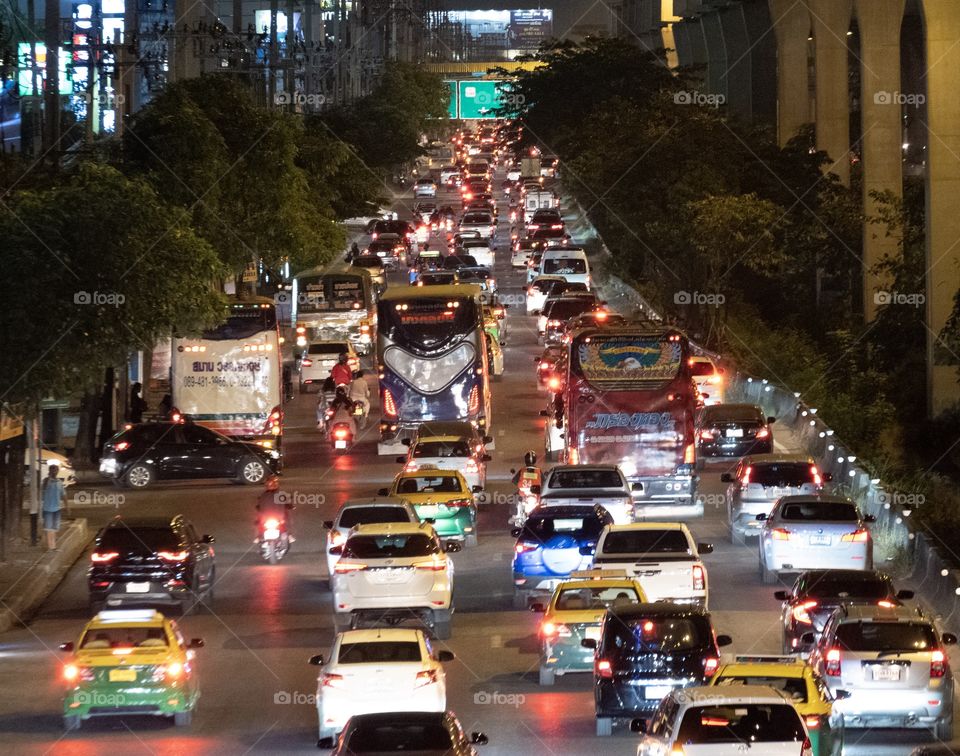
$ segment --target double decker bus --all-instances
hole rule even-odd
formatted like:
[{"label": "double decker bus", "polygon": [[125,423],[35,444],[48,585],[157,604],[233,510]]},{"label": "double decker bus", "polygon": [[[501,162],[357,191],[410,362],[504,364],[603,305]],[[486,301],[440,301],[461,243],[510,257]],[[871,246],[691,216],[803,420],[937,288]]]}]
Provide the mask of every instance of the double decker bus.
[{"label": "double decker bus", "polygon": [[689,341],[678,330],[643,324],[611,328],[586,328],[575,333],[570,340],[566,379],[561,393],[565,431],[564,441],[567,460],[573,464],[617,464],[632,484],[637,516],[702,517],[703,509],[696,496],[694,413],[696,408],[696,392],[689,368]]},{"label": "double decker bus", "polygon": [[222,325],[204,332],[199,338],[175,337],[172,344],[171,379],[172,417],[199,423],[232,437],[257,443],[267,448],[279,448],[282,436],[283,405],[282,394],[282,362],[276,309],[273,301],[262,296],[229,300],[226,319]]},{"label": "double decker bus", "polygon": [[302,272],[294,276],[292,290],[292,320],[296,327],[297,347],[305,347],[310,341],[329,340],[350,340],[359,354],[372,353],[375,339],[377,317],[376,306],[376,291],[370,273],[365,269],[341,263],[328,266],[319,266]]},{"label": "double decker bus", "polygon": [[427,287],[390,287],[381,298],[378,307],[378,337],[377,358],[381,409],[379,454],[403,452],[402,438],[411,437],[421,423],[429,421],[468,421],[479,429],[487,429],[492,418],[490,382],[482,314],[481,288],[470,285],[440,285]]}]

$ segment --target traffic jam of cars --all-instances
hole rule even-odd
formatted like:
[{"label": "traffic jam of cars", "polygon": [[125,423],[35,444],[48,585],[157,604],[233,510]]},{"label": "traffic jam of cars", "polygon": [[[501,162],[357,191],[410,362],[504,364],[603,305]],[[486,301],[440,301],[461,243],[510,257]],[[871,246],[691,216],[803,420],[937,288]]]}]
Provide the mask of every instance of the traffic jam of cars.
[{"label": "traffic jam of cars", "polygon": [[[599,260],[578,242],[561,209],[559,179],[565,166],[521,142],[521,126],[502,122],[459,131],[444,147],[450,161],[423,173],[390,212],[372,219],[344,261],[296,275],[289,329],[263,304],[230,335],[253,344],[264,331],[287,336],[256,349],[265,361],[260,406],[244,398],[245,383],[219,387],[207,408],[201,382],[188,383],[166,419],[127,426],[104,446],[102,477],[134,493],[218,478],[257,490],[255,551],[278,573],[288,552],[311,551],[311,568],[330,595],[322,609],[335,631],[327,644],[301,660],[316,668],[315,745],[335,753],[502,754],[496,731],[453,712],[460,637],[470,636],[470,614],[456,614],[463,601],[479,612],[474,560],[507,589],[504,612],[532,624],[525,689],[546,699],[537,716],[551,718],[550,696],[574,696],[593,722],[589,735],[596,753],[840,756],[864,729],[918,730],[942,742],[953,738],[954,682],[947,651],[955,641],[884,570],[874,548],[873,522],[809,457],[780,444],[778,418],[736,395],[725,360],[702,351],[678,328],[616,309],[606,300]],[[187,631],[195,617],[213,613],[218,574],[215,540],[180,513],[139,515],[128,508],[98,532],[85,578],[91,618],[62,642],[63,726],[75,738],[98,717],[168,717],[175,728],[191,728],[215,648]],[[718,554],[750,554],[746,576],[777,601],[775,653],[754,653],[754,638],[734,634],[713,613],[722,593],[725,618],[739,589],[715,559]],[[327,482],[349,476],[349,494],[323,513],[321,542],[295,538],[294,506],[284,498],[284,477],[311,464]],[[275,412],[305,406],[306,432],[323,441],[322,458],[305,461]],[[522,399],[493,402],[505,375],[524,387]],[[521,441],[516,405],[534,406],[535,419]],[[507,622],[488,652],[507,645],[518,624]],[[385,460],[395,466],[386,486],[372,470]],[[185,345],[195,363],[215,348]],[[257,416],[251,430],[236,427],[239,416]],[[281,345],[293,349],[292,368],[281,361]],[[531,753],[553,750],[531,738]],[[705,496],[708,475],[719,492]]]}]

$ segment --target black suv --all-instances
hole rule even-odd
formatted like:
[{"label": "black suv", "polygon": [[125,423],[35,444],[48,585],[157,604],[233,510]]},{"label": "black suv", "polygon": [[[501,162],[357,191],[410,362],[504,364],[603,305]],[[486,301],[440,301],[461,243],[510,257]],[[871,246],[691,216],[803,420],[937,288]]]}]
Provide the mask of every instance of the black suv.
[{"label": "black suv", "polygon": [[208,535],[198,536],[194,526],[180,514],[171,518],[149,517],[115,518],[97,534],[88,572],[88,583],[91,609],[96,612],[104,605],[111,608],[131,606],[178,606],[185,612],[201,601],[209,607],[212,601],[215,572],[213,537]]},{"label": "black suv", "polygon": [[675,689],[706,684],[719,667],[720,648],[733,642],[729,636],[716,636],[708,613],[702,610],[668,603],[648,604],[609,609],[602,622],[600,640],[584,639],[581,645],[595,650],[594,683],[597,735],[610,735],[616,719],[648,718],[665,696]]},{"label": "black suv", "polygon": [[234,440],[203,426],[189,423],[159,422],[134,425],[118,433],[105,444],[100,463],[100,473],[110,478],[118,485],[143,488],[160,479],[229,478],[238,483],[261,484],[271,471],[278,472],[280,465],[280,451],[263,448],[257,444]]},{"label": "black suv", "polygon": [[775,592],[775,597],[782,602],[783,644],[783,653],[805,653],[810,651],[810,644],[806,644],[801,640],[805,634],[811,632],[818,636],[835,610],[842,605],[876,605],[881,607],[899,605],[902,601],[912,599],[915,592],[907,590],[896,591],[890,577],[884,573],[872,570],[832,569],[806,570],[798,576],[791,591],[780,590]]}]

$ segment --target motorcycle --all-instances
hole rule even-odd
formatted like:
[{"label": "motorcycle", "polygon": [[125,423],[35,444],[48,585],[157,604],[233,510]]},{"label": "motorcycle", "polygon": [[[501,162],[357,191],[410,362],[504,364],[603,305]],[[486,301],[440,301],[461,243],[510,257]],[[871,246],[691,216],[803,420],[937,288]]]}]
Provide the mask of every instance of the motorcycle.
[{"label": "motorcycle", "polygon": [[[523,527],[530,513],[539,505],[540,501],[541,486],[536,484],[530,485],[525,483],[524,479],[521,477],[517,488],[515,513],[508,521],[516,527]],[[511,469],[511,473],[516,473],[516,470]]]},{"label": "motorcycle", "polygon": [[[258,536],[254,541],[259,545],[262,558],[270,564],[275,564],[285,556],[293,540],[288,531],[288,518],[281,513],[270,510],[258,519]],[[285,510],[293,509],[293,504],[287,504]],[[256,509],[260,510],[259,504]]]},{"label": "motorcycle", "polygon": [[356,437],[357,427],[357,422],[354,418],[355,405],[349,408],[341,406],[335,410],[330,410],[331,415],[328,420],[329,429],[329,438],[335,451],[343,453],[347,451],[353,444]]}]

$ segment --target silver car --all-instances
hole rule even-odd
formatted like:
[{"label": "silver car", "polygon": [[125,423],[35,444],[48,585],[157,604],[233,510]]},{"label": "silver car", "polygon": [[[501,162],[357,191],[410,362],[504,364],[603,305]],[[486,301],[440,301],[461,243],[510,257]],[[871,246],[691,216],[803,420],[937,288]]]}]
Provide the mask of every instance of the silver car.
[{"label": "silver car", "polygon": [[948,633],[939,634],[933,624],[917,609],[881,602],[874,606],[842,606],[835,611],[813,649],[809,660],[812,667],[821,675],[834,696],[833,715],[841,718],[846,728],[884,728],[931,729],[939,741],[950,741],[953,736],[953,714],[954,682],[944,647],[958,642],[956,636]]},{"label": "silver car", "polygon": [[392,523],[419,523],[419,519],[413,507],[400,499],[391,497],[372,497],[363,499],[346,501],[338,512],[334,520],[324,521],[323,525],[327,531],[326,558],[329,576],[334,575],[334,566],[340,557],[329,553],[330,547],[343,546],[351,529],[361,524]]}]

